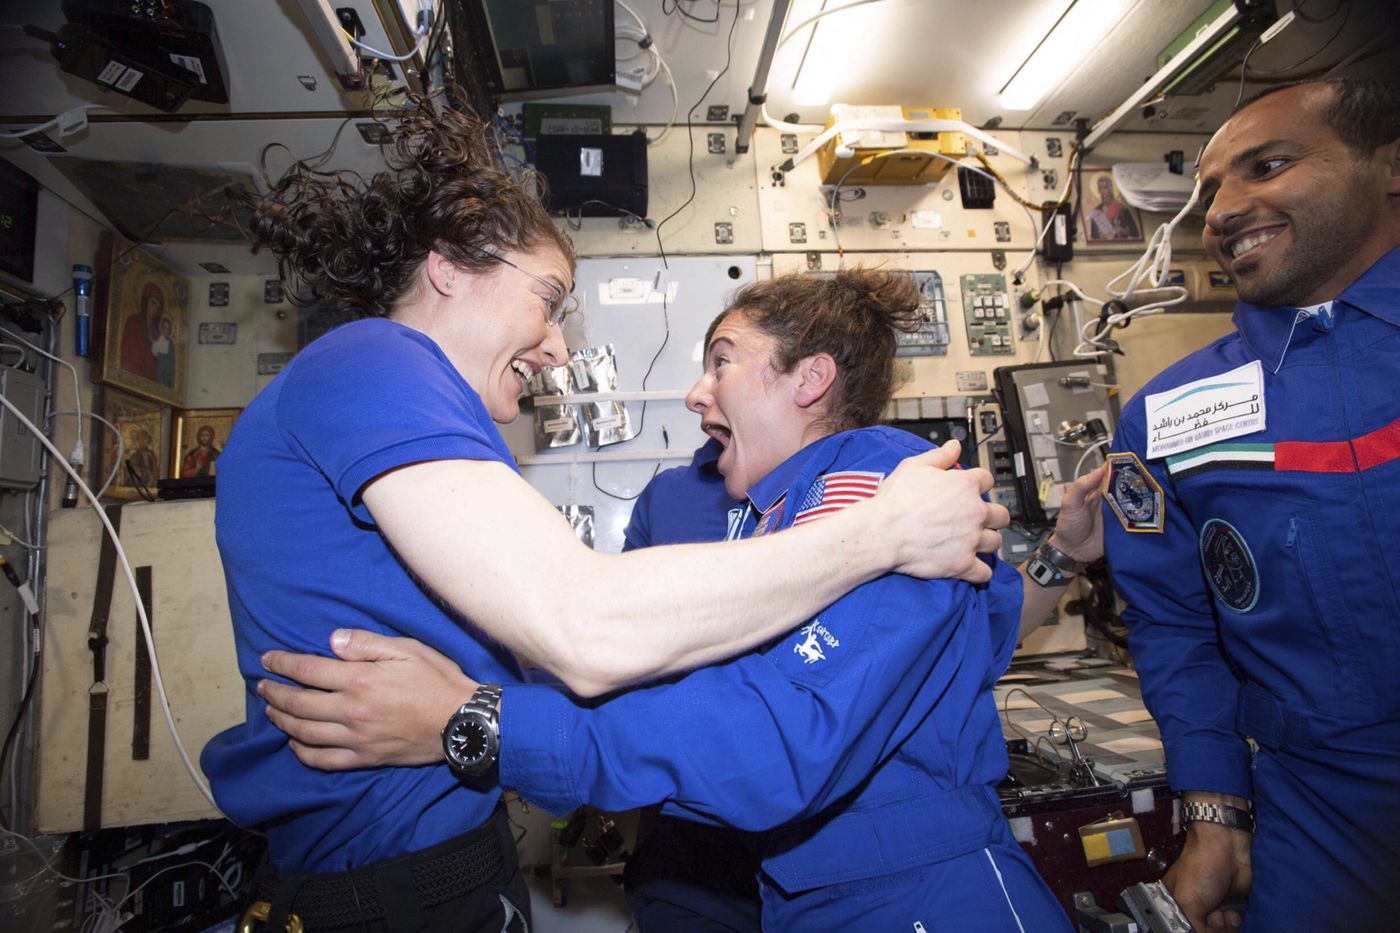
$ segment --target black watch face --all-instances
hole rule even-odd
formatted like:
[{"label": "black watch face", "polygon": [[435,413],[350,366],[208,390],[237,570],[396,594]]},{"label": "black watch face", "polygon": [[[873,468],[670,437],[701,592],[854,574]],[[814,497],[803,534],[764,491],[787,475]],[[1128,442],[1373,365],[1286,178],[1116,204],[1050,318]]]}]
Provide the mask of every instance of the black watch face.
[{"label": "black watch face", "polygon": [[470,769],[480,766],[483,761],[487,759],[494,746],[494,736],[484,718],[480,715],[466,714],[457,719],[450,725],[445,738],[445,752],[450,761],[459,768]]}]

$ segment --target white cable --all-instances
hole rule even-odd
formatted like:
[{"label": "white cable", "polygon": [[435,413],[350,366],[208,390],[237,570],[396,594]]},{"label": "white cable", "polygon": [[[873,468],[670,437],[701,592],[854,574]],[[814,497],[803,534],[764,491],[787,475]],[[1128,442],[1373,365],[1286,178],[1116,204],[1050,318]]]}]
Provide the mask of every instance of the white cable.
[{"label": "white cable", "polygon": [[[1102,327],[1091,335],[1087,330],[1099,322],[1091,321],[1079,329],[1081,342],[1074,352],[1078,357],[1099,356],[1110,350],[1102,341],[1115,327],[1124,325],[1137,317],[1163,313],[1167,308],[1186,301],[1190,294],[1184,287],[1164,285],[1170,273],[1172,250],[1171,238],[1174,230],[1197,203],[1201,186],[1198,180],[1188,201],[1171,220],[1157,227],[1138,261],[1108,283],[1107,292],[1112,297],[1125,302],[1131,297],[1142,292],[1162,292],[1171,296],[1153,300],[1127,311],[1108,315]],[[1115,287],[1127,277],[1128,285],[1120,291]]]},{"label": "white cable", "polygon": [[104,495],[113,483],[125,458],[124,440],[119,429],[111,422],[91,411],[69,410],[58,410],[49,413],[49,419],[58,416],[76,415],[80,417],[87,417],[103,425],[113,432],[117,445],[117,455],[105,482],[96,494],[99,499]]},{"label": "white cable", "polygon": [[[621,0],[615,0],[616,4],[621,7],[632,17],[636,24],[635,28],[625,25],[615,25],[615,32],[618,37],[637,43],[639,51],[629,58],[641,53],[646,53],[653,65],[647,72],[642,83],[643,90],[649,86],[659,74],[664,73],[665,79],[673,100],[673,106],[670,119],[659,135],[648,140],[648,145],[657,145],[668,136],[675,124],[678,115],[679,99],[675,81],[671,70],[658,51],[654,40],[642,19],[633,8]],[[641,47],[645,41],[646,47]]]},{"label": "white cable", "polygon": [[782,132],[795,134],[800,133],[821,133],[827,128],[821,124],[802,124],[785,122],[772,116],[769,112],[765,101],[760,107],[760,116],[766,125]]},{"label": "white cable", "polygon": [[177,731],[160,670],[151,628],[128,558],[117,533],[96,495],[78,473],[64,460],[58,450],[36,425],[32,423],[16,405],[1,394],[0,403],[25,427],[30,430],[91,502],[97,516],[113,542],[118,560],[133,594],[137,615],[146,643],[147,652],[151,665],[153,682],[160,700],[162,711],[176,749],[186,769],[204,798],[218,810],[218,805],[205,781],[193,764]]},{"label": "white cable", "polygon": [[204,867],[217,877],[222,887],[234,902],[239,901],[239,896],[230,885],[222,873],[212,864],[206,861],[198,859],[193,859],[167,866],[153,873],[140,884],[129,892],[115,905],[114,910],[119,912],[126,903],[149,884],[164,873],[192,865],[198,865]]},{"label": "white cable", "polygon": [[1103,439],[1089,446],[1076,464],[1073,475],[1073,479],[1076,480],[1082,475],[1080,471],[1088,457],[1097,449],[1111,443],[1111,439]]},{"label": "white cable", "polygon": [[59,364],[69,370],[72,376],[74,385],[74,407],[82,414],[80,385],[78,373],[75,367],[60,357],[46,351],[13,332],[0,327],[0,333],[19,342],[34,352]]},{"label": "white cable", "polygon": [[790,159],[782,164],[786,172],[817,152],[828,140],[841,133],[855,131],[871,131],[917,133],[959,132],[979,140],[1029,165],[1036,164],[1032,158],[984,131],[960,120],[929,119],[923,120],[857,118],[840,120],[821,131],[817,136]]},{"label": "white cable", "polygon": [[[1045,219],[1043,228],[1034,245],[1023,262],[1013,273],[1013,281],[1018,282],[1022,281],[1025,273],[1033,263],[1040,249],[1046,235],[1053,225],[1056,214]],[[1065,184],[1053,202],[1057,205],[1063,204],[1068,198],[1071,186],[1076,176],[1076,164],[1082,156],[1082,150],[1077,149],[1067,165]]]},{"label": "white cable", "polygon": [[[958,168],[968,170],[986,178],[1010,194],[1012,190],[999,179],[985,170],[940,153],[921,149],[897,149],[882,151],[857,161],[837,182],[833,187],[828,211],[831,221],[834,246],[840,251],[839,235],[836,217],[839,191],[848,176],[860,167],[878,159],[900,154],[915,154],[928,156],[948,162]],[[1033,230],[1034,219],[1029,210],[1017,200],[1017,203],[1025,212]]]},{"label": "white cable", "polygon": [[[80,110],[84,112],[95,109],[112,109],[100,104],[88,104],[75,107],[56,116],[47,122],[23,129],[0,133],[0,139],[20,139],[35,133],[43,133],[60,126],[70,114]],[[86,117],[79,126],[86,125]],[[68,135],[64,132],[61,136]]]},{"label": "white cable", "polygon": [[403,55],[395,55],[377,50],[358,40],[349,31],[343,30],[349,42],[355,47],[382,61],[397,62],[404,62],[411,59],[422,51],[431,31],[432,17],[432,5],[431,0],[423,0],[420,12],[420,26],[412,33],[417,40],[413,49]]}]

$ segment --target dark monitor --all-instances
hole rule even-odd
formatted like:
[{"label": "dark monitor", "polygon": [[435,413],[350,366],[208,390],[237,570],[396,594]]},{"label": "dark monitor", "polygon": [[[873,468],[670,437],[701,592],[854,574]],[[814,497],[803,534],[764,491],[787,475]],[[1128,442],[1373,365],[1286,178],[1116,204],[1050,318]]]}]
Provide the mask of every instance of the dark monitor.
[{"label": "dark monitor", "polygon": [[498,100],[511,101],[614,90],[616,78],[613,0],[461,0],[462,17],[452,19],[454,48],[469,47],[482,66],[484,82],[489,93]]},{"label": "dark monitor", "polygon": [[0,271],[32,284],[34,272],[38,196],[39,186],[36,180],[4,159],[0,159]]}]

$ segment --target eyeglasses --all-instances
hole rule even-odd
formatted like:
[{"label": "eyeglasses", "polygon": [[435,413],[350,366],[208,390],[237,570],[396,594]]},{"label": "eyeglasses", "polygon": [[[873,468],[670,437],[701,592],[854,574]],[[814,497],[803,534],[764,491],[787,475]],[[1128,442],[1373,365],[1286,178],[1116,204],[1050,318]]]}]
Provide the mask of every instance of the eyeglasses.
[{"label": "eyeglasses", "polygon": [[547,325],[559,327],[567,315],[578,308],[578,300],[571,292],[567,293],[558,285],[522,267],[498,254],[482,251],[488,256],[523,273],[548,288],[554,297],[548,302]]}]

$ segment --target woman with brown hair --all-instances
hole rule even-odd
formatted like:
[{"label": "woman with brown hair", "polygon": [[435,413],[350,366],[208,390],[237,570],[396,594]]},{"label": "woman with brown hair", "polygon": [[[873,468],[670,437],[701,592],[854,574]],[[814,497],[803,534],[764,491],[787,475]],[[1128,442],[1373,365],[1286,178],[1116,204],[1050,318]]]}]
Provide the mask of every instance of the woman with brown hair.
[{"label": "woman with brown hair", "polygon": [[[318,694],[268,682],[269,716],[289,733],[302,760],[327,767],[429,763],[441,755],[436,737],[452,706],[421,701],[487,689],[500,697],[501,781],[550,812],[563,813],[585,803],[616,811],[667,800],[666,813],[749,830],[761,858],[762,921],[764,930],[1068,930],[1067,917],[1009,831],[995,788],[1009,767],[991,688],[1011,659],[1022,618],[1023,580],[1015,568],[988,557],[992,578],[986,585],[887,574],[864,584],[747,655],[693,672],[676,682],[628,691],[600,705],[582,704],[546,686],[480,684],[422,645],[360,634],[344,656],[378,660],[373,665],[323,662],[310,668],[280,653],[266,659],[270,668],[332,691]],[[705,372],[686,399],[722,449],[717,464],[729,496],[746,504],[731,547],[786,538],[839,520],[876,493],[899,462],[930,447],[911,433],[876,424],[892,392],[896,331],[916,325],[918,293],[905,275],[853,269],[825,279],[799,273],[742,289],[706,334]],[[724,580],[713,579],[707,606],[721,616]]]},{"label": "woman with brown hair", "polygon": [[[518,396],[530,375],[568,359],[560,327],[571,305],[574,253],[531,189],[498,166],[488,128],[469,116],[421,107],[403,115],[386,152],[388,170],[366,179],[296,163],[265,198],[254,199],[253,239],[280,256],[284,278],[301,282],[323,302],[360,315],[306,347],[244,411],[220,455],[216,532],[227,583],[241,671],[249,683],[245,723],[211,739],[201,758],[219,804],[234,822],[266,831],[273,870],[259,882],[257,911],[278,931],[294,915],[305,929],[500,929],[528,916],[528,902],[499,798],[493,734],[482,730],[465,779],[445,768],[386,767],[328,774],[301,765],[252,688],[268,650],[322,651],[339,625],[416,637],[488,681],[512,685],[522,679],[517,653],[550,669],[578,694],[591,695],[720,660],[777,636],[853,587],[891,571],[985,579],[991,574],[972,554],[997,544],[986,523],[1005,524],[1005,515],[979,499],[991,478],[940,472],[951,450],[900,470],[887,494],[821,527],[768,542],[664,548],[623,556],[598,555],[581,545],[554,508],[523,481],[496,426],[518,417]],[[489,691],[476,699],[486,722],[497,715]]]}]

